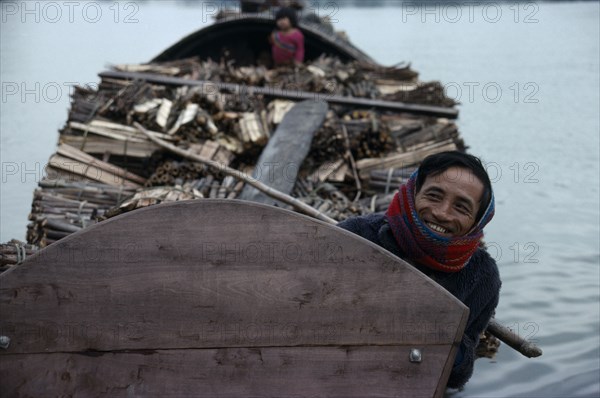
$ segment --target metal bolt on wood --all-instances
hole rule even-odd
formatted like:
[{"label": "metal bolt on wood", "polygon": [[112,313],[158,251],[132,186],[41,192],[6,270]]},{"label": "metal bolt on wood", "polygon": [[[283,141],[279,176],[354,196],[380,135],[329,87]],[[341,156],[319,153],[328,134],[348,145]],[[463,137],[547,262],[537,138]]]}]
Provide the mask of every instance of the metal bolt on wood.
[{"label": "metal bolt on wood", "polygon": [[420,363],[422,360],[422,354],[420,350],[418,349],[411,349],[409,356],[409,358],[410,362],[415,363]]}]

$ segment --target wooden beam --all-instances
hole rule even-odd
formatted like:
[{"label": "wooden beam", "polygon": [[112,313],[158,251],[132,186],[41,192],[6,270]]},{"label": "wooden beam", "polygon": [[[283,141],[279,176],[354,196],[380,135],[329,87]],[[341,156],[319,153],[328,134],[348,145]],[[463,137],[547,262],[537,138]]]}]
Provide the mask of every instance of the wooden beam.
[{"label": "wooden beam", "polygon": [[288,90],[269,87],[248,86],[236,84],[187,79],[147,73],[106,71],[99,74],[102,79],[109,78],[135,80],[141,80],[157,84],[181,86],[197,86],[206,87],[207,92],[214,93],[222,91],[228,91],[240,95],[252,96],[258,94],[270,97],[284,98],[292,100],[303,100],[310,99],[320,101],[325,101],[332,104],[346,105],[365,108],[378,108],[410,113],[454,119],[458,117],[458,110],[454,108],[447,108],[435,106],[370,99],[340,96],[324,93],[319,93],[296,90]]}]

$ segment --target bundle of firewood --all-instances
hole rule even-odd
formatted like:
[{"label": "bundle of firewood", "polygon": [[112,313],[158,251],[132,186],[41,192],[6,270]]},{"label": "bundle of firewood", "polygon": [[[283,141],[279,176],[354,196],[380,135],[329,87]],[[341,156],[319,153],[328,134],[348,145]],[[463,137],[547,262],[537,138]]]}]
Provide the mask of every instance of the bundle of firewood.
[{"label": "bundle of firewood", "polygon": [[98,217],[102,216],[107,211],[135,193],[137,186],[113,185],[99,182],[85,181],[76,181],[71,178],[62,179],[55,179],[45,178],[39,182],[39,187],[35,190],[27,230],[27,242],[43,247],[97,222]]},{"label": "bundle of firewood", "polygon": [[10,240],[12,241],[0,244],[0,273],[1,273],[7,270],[12,266],[22,262],[28,257],[33,254],[38,250],[37,246],[25,243],[15,239]]},{"label": "bundle of firewood", "polygon": [[130,196],[145,183],[145,179],[122,168],[96,158],[80,150],[65,144],[60,144],[56,152],[51,157],[46,168],[47,174],[39,183],[34,193],[27,231],[27,242],[43,247],[92,224],[107,210],[118,204],[124,199]]}]

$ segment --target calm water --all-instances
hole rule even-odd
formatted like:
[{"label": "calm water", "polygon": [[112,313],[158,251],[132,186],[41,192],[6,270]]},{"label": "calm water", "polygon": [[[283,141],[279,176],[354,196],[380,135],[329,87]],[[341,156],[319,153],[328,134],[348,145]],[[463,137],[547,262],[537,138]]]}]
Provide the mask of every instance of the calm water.
[{"label": "calm water", "polygon": [[[537,359],[527,359],[504,346],[495,360],[477,360],[474,378],[463,391],[448,394],[454,397],[564,397],[600,396],[600,367],[599,130],[599,57],[599,4],[594,2],[501,4],[435,3],[420,7],[412,3],[373,2],[378,7],[315,7],[321,14],[332,15],[337,29],[346,30],[353,42],[385,65],[409,60],[424,80],[440,80],[446,85],[448,94],[462,101],[458,123],[471,152],[484,158],[493,177],[498,209],[486,238],[496,254],[504,284],[496,319],[542,346],[545,355]],[[60,1],[58,9],[30,1],[27,14],[21,2],[2,2],[1,47],[1,154],[2,176],[0,241],[24,237],[32,191],[42,174],[44,164],[55,148],[58,130],[67,118],[69,85],[97,82],[96,74],[109,63],[144,62],[175,41],[210,22],[214,7],[231,6],[231,1],[206,4],[163,2],[79,2],[71,10]]]}]

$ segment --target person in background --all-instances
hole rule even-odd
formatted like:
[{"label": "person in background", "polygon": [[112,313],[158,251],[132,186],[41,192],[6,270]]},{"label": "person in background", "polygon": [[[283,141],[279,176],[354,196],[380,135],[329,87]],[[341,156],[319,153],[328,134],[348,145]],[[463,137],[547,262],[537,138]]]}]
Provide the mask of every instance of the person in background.
[{"label": "person in background", "polygon": [[455,151],[432,155],[426,158],[405,184],[401,185],[386,213],[379,213],[347,219],[337,225],[379,245],[406,261],[434,280],[466,305],[470,310],[466,327],[447,386],[453,388],[461,388],[472,375],[476,349],[480,335],[486,328],[498,303],[501,283],[496,262],[482,246],[483,229],[494,215],[494,199],[490,180],[480,160],[474,156]]},{"label": "person in background", "polygon": [[298,28],[297,16],[295,10],[291,8],[280,8],[275,16],[277,28],[270,35],[269,40],[272,47],[272,57],[275,66],[286,65],[300,65],[304,60],[304,37],[302,33]]}]

